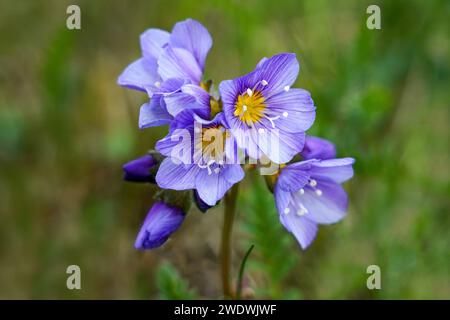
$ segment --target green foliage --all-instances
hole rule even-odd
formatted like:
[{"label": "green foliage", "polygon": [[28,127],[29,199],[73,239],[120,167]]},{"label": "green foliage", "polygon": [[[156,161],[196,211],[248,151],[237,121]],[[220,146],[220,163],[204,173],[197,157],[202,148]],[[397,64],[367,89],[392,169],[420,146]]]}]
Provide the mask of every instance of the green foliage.
[{"label": "green foliage", "polygon": [[254,253],[249,259],[248,263],[249,267],[247,273],[251,273],[252,269],[261,272],[266,281],[255,288],[257,293],[258,297],[263,298],[269,297],[274,299],[293,298],[298,296],[297,290],[294,295],[290,292],[286,293],[286,280],[298,260],[299,255],[296,252],[300,249],[296,246],[295,239],[286,232],[278,221],[278,214],[275,209],[273,196],[266,187],[262,177],[257,177],[261,179],[254,179],[251,187],[252,191],[248,197],[242,195],[239,209],[242,214],[242,224],[244,229],[248,234],[249,241],[243,243],[255,243]]},{"label": "green foliage", "polygon": [[163,263],[158,269],[155,276],[157,286],[160,298],[169,300],[186,299],[194,299],[198,298],[196,291],[192,289],[190,289],[187,283],[173,266],[169,263]]}]

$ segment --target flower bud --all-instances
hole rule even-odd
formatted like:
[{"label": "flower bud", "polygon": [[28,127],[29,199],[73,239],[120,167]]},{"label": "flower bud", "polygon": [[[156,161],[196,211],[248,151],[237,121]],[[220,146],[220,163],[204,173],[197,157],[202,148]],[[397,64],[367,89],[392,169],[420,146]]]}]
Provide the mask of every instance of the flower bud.
[{"label": "flower bud", "polygon": [[165,243],[172,233],[174,233],[181,225],[184,220],[185,214],[181,208],[169,205],[161,201],[157,201],[152,207],[147,215],[135,241],[135,249],[142,250],[153,249],[158,247]]}]

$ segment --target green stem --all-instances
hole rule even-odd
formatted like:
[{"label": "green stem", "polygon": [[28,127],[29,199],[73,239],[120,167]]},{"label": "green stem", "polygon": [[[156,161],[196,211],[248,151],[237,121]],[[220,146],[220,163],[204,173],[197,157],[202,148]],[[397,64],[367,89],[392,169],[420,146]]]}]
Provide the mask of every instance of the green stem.
[{"label": "green stem", "polygon": [[222,278],[223,290],[224,298],[233,298],[233,293],[230,282],[231,256],[231,236],[233,223],[236,210],[236,203],[238,192],[238,184],[235,184],[228,192],[225,197],[225,201],[224,218],[222,234],[221,251],[222,274]]}]

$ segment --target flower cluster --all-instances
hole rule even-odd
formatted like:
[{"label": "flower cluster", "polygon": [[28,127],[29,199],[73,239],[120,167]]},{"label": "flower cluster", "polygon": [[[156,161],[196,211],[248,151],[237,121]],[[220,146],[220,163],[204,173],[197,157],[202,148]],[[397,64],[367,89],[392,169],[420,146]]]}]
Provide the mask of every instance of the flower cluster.
[{"label": "flower cluster", "polygon": [[244,164],[253,162],[252,168],[270,165],[275,168],[265,177],[269,187],[273,192],[281,224],[295,236],[302,248],[306,248],[315,238],[318,224],[336,223],[346,215],[348,198],[341,184],[352,177],[353,158],[336,159],[335,145],[325,140],[304,134],[314,123],[316,110],[309,91],[292,87],[299,73],[299,64],[294,53],[283,53],[261,60],[251,73],[231,80],[221,81],[216,92],[211,82],[203,79],[205,61],[213,41],[205,27],[196,21],[189,19],[175,24],[171,33],[157,29],[150,29],[143,33],[140,38],[142,57],[130,64],[118,78],[119,85],[146,92],[151,100],[140,107],[139,124],[140,129],[168,124],[168,134],[156,143],[156,150],[124,165],[125,180],[156,184],[160,190],[157,194],[157,200],[149,212],[138,235],[135,245],[136,249],[150,249],[160,246],[180,227],[193,201],[203,213],[218,203],[230,188],[244,178]]}]

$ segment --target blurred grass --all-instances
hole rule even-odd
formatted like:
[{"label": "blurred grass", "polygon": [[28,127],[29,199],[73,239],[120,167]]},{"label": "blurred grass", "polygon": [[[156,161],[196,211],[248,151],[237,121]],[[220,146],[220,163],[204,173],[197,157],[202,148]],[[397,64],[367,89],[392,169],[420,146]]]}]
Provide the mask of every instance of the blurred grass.
[{"label": "blurred grass", "polygon": [[[301,65],[301,73],[296,85],[310,90],[317,106],[317,119],[310,133],[329,138],[336,143],[340,156],[355,156],[355,178],[346,185],[351,199],[349,215],[342,223],[320,228],[317,241],[305,252],[301,251],[293,238],[279,226],[271,195],[263,187],[263,180],[248,177],[242,190],[234,246],[235,272],[245,251],[251,243],[255,244],[244,281],[255,297],[267,298],[450,298],[449,215],[449,30],[449,1],[377,1],[381,8],[382,31],[370,31],[365,27],[366,9],[371,1],[236,1],[77,1],[82,10],[82,30],[70,31],[65,28],[66,8],[72,1],[45,1],[21,2],[6,0],[0,4],[0,166],[0,298],[154,298],[191,297],[188,288],[195,288],[200,297],[220,298],[218,254],[221,220],[221,208],[206,213],[192,212],[180,230],[164,248],[146,253],[135,252],[132,245],[141,221],[151,204],[151,189],[140,185],[125,184],[121,180],[121,164],[143,153],[164,134],[164,129],[137,130],[138,109],[146,95],[118,87],[115,82],[122,69],[139,55],[138,35],[148,27],[170,29],[175,22],[190,17],[200,20],[210,31],[215,43],[207,59],[206,76],[217,82],[249,72],[261,57],[284,51],[297,52]],[[382,291],[368,291],[365,285],[368,264],[378,264],[382,271]],[[82,291],[66,290],[66,266],[79,264],[82,271]],[[259,181],[258,188],[251,188],[251,181]]]}]

